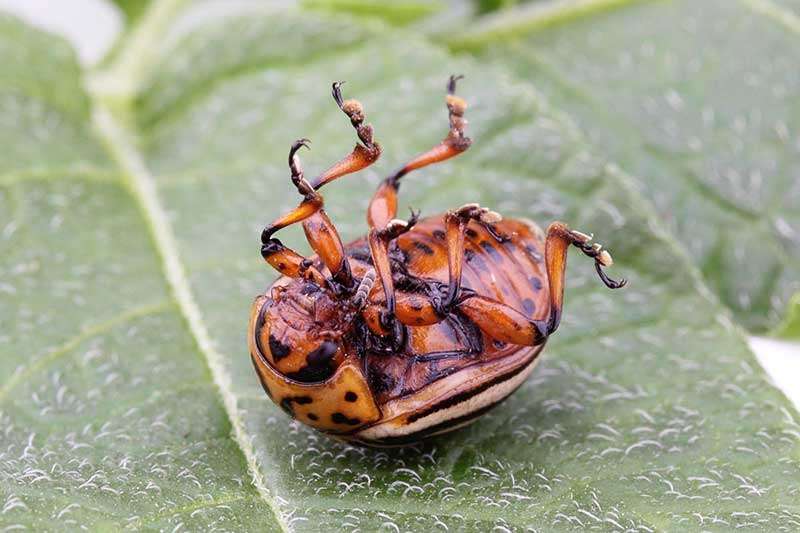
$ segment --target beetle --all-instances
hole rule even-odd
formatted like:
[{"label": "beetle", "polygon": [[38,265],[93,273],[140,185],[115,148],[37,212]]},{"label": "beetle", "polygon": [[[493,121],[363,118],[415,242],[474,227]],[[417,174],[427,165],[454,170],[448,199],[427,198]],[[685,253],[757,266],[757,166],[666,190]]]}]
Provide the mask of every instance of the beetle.
[{"label": "beetle", "polygon": [[[441,143],[415,157],[381,182],[367,209],[368,235],[344,246],[326,211],[319,188],[339,178],[370,166],[382,153],[360,102],[342,99],[341,82],[333,83],[332,97],[351,123],[359,139],[351,153],[312,180],[306,180],[298,155],[299,148],[310,146],[307,138],[296,141],[288,152],[291,181],[303,199],[295,209],[266,226],[261,235],[261,256],[282,275],[253,302],[248,331],[249,348],[255,369],[267,395],[295,419],[340,439],[373,446],[399,446],[465,426],[502,401],[523,383],[533,369],[549,335],[557,329],[562,311],[567,250],[572,244],[595,261],[596,272],[608,288],[618,289],[627,283],[609,278],[602,269],[612,264],[611,255],[586,234],[554,221],[544,233],[533,221],[509,219],[474,203],[423,219],[414,211],[407,220],[396,219],[398,190],[403,177],[410,172],[466,152],[472,141],[465,135],[467,102],[454,93],[460,76],[449,77],[446,98],[450,130]],[[278,230],[300,222],[315,256],[306,259],[274,237]]]}]

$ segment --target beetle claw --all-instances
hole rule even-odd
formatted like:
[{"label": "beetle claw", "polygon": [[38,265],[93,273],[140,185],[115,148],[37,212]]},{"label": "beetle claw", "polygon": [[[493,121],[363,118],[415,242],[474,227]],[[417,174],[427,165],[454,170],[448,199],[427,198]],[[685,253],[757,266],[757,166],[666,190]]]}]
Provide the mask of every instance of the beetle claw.
[{"label": "beetle claw", "polygon": [[335,101],[341,110],[343,106],[343,100],[341,91],[341,87],[346,81],[337,81],[332,84],[332,95]]},{"label": "beetle claw", "polygon": [[607,276],[607,274],[603,271],[601,263],[597,260],[594,265],[599,276],[606,286],[610,289],[618,289],[623,287],[627,285],[627,279],[623,278],[619,280],[615,280]]},{"label": "beetle claw", "polygon": [[464,78],[464,75],[451,75],[448,80],[447,89],[448,94],[452,95],[455,94],[457,82],[458,81]]}]

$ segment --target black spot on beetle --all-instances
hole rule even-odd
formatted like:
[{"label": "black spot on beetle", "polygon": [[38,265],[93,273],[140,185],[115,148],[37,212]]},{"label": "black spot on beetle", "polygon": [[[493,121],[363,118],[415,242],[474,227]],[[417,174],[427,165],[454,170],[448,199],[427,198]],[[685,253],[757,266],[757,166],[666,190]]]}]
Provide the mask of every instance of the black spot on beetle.
[{"label": "black spot on beetle", "polygon": [[345,400],[349,402],[356,402],[358,399],[358,395],[354,392],[352,391],[348,391],[345,395]]},{"label": "black spot on beetle", "polygon": [[317,415],[313,413],[308,413],[307,416],[309,420],[316,421],[319,419]]},{"label": "black spot on beetle", "polygon": [[499,260],[503,257],[490,240],[485,240],[480,242],[480,246],[495,260]]},{"label": "black spot on beetle", "polygon": [[282,359],[287,356],[291,353],[291,348],[281,342],[275,337],[271,334],[269,337],[269,348],[272,355],[274,361],[276,362]]},{"label": "black spot on beetle", "polygon": [[446,236],[445,232],[441,230],[434,230],[432,233],[435,238],[439,240],[445,240]]},{"label": "black spot on beetle", "polygon": [[424,243],[420,241],[415,241],[414,244],[415,249],[419,250],[426,255],[434,255],[434,251],[431,247]]},{"label": "black spot on beetle", "polygon": [[469,228],[468,227],[465,231],[465,235],[470,238],[475,238],[479,235],[473,229]]},{"label": "black spot on beetle", "polygon": [[294,409],[292,404],[295,403],[300,405],[309,404],[313,402],[312,398],[308,396],[287,396],[282,399],[279,404],[282,409],[288,414],[293,417],[295,417]]},{"label": "black spot on beetle", "polygon": [[531,285],[535,291],[540,291],[542,288],[542,282],[540,278],[536,277],[531,277],[530,280]]},{"label": "black spot on beetle", "polygon": [[536,308],[535,303],[529,298],[525,298],[522,302],[523,308],[528,315],[532,315],[534,312]]},{"label": "black spot on beetle", "polygon": [[335,369],[332,364],[332,360],[338,348],[336,343],[329,341],[324,341],[318,348],[309,353],[306,357],[306,361],[307,365],[296,372],[288,373],[287,377],[294,380],[304,382],[318,382],[323,381],[328,378],[334,373]]},{"label": "black spot on beetle", "polygon": [[338,345],[331,341],[324,341],[320,346],[308,354],[307,359],[306,359],[309,366],[314,367],[320,367],[326,365],[328,365],[338,349]]},{"label": "black spot on beetle", "polygon": [[332,413],[331,420],[335,423],[340,424],[353,425],[357,425],[361,423],[360,418],[349,418],[343,414],[339,412]]},{"label": "black spot on beetle", "polygon": [[534,247],[529,244],[524,247],[524,248],[530,258],[536,262],[541,262],[543,259],[542,254]]}]

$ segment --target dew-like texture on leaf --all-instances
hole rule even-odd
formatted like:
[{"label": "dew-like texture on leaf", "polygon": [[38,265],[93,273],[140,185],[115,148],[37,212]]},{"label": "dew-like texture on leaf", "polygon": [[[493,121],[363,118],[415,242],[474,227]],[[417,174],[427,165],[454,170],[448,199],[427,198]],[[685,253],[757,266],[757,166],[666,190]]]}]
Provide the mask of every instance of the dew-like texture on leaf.
[{"label": "dew-like texture on leaf", "polygon": [[[800,526],[796,503],[800,490],[798,414],[768,383],[738,331],[697,281],[675,244],[660,232],[645,203],[628,185],[628,179],[591,148],[563,116],[551,110],[534,91],[493,67],[453,57],[404,33],[384,29],[369,37],[361,25],[316,14],[283,14],[264,23],[252,17],[202,24],[166,49],[139,99],[142,156],[154,179],[203,321],[231,377],[230,387],[259,469],[289,528],[300,531],[355,530],[496,530],[554,529],[655,530],[757,528],[792,530]],[[261,227],[300,201],[287,176],[286,153],[294,138],[311,137],[313,150],[300,154],[309,177],[351,149],[355,136],[330,97],[330,81],[346,79],[345,96],[360,98],[385,152],[380,162],[361,174],[341,179],[325,189],[326,209],[347,240],[364,233],[367,202],[380,178],[404,160],[438,141],[445,132],[444,86],[448,73],[466,74],[459,91],[467,100],[473,148],[457,160],[407,176],[400,200],[429,214],[476,200],[509,216],[529,216],[544,225],[556,218],[593,233],[615,253],[615,273],[632,280],[625,290],[610,293],[595,277],[590,261],[571,255],[565,317],[532,378],[504,404],[465,430],[404,450],[374,450],[341,444],[291,421],[265,397],[251,367],[245,339],[250,303],[275,277],[258,254]],[[281,50],[289,28],[311,36],[293,35],[302,65],[262,56],[251,59],[243,42],[256,42],[265,50]],[[220,66],[214,55],[195,53],[208,33],[226,36]],[[309,251],[296,230],[280,238],[305,254]],[[241,35],[242,24],[262,33]],[[360,40],[341,48],[352,32]],[[170,103],[191,100],[173,111]]]},{"label": "dew-like texture on leaf", "polygon": [[89,101],[82,91],[74,54],[59,40],[5,18],[0,20],[0,50],[7,51],[0,78],[0,135],[3,145],[0,178],[0,530],[65,531],[131,528],[172,530],[180,526],[189,530],[252,528],[275,523],[268,505],[253,488],[241,451],[230,437],[231,426],[207,368],[164,279],[159,257],[136,203],[98,141],[91,136]]},{"label": "dew-like texture on leaf", "polygon": [[[573,115],[592,141],[635,178],[704,275],[706,281],[743,324],[757,332],[775,326],[785,314],[788,300],[800,290],[800,117],[796,103],[800,80],[796,59],[800,53],[800,23],[768,1],[676,0],[668,2],[641,2],[605,10],[524,31],[525,23],[508,14],[503,20],[516,26],[513,40],[502,44],[483,43],[491,50],[486,57],[510,65],[523,78],[544,91],[554,104]],[[503,34],[503,27],[492,27],[494,37]]]}]

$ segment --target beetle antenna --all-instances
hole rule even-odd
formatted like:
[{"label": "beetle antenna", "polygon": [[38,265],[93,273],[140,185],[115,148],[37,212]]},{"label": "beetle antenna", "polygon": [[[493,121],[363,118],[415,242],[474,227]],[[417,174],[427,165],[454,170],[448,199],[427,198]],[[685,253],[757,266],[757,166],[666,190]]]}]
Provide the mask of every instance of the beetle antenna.
[{"label": "beetle antenna", "polygon": [[376,276],[376,272],[374,268],[372,268],[366,272],[359,285],[353,298],[353,302],[357,310],[361,310],[366,303],[369,294],[375,282]]}]

